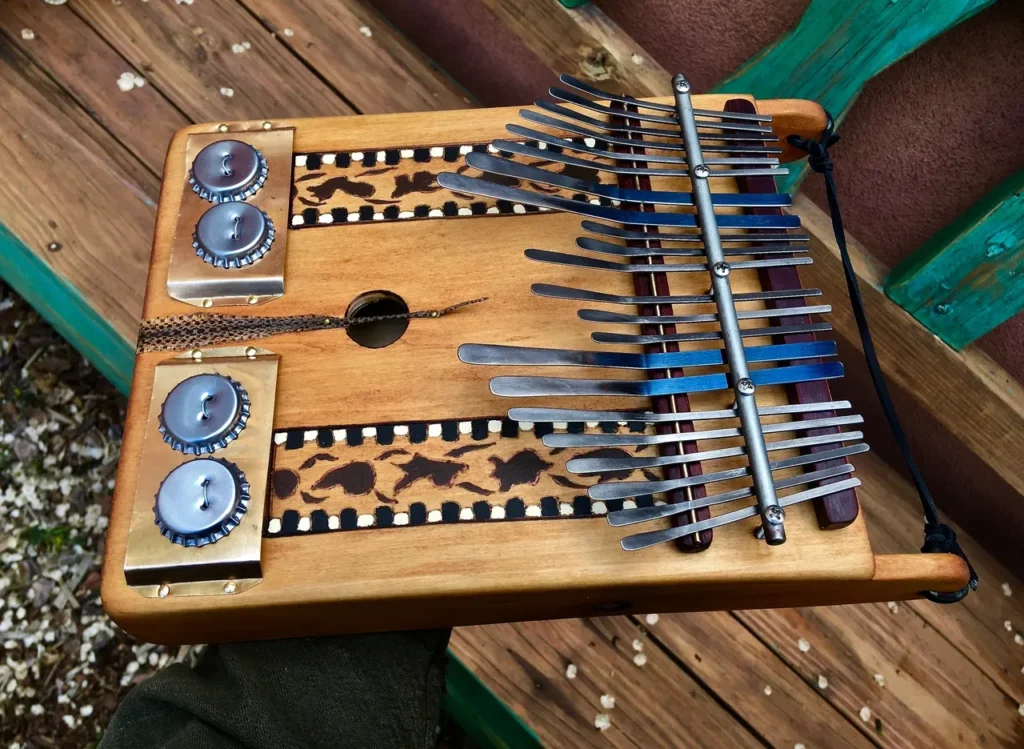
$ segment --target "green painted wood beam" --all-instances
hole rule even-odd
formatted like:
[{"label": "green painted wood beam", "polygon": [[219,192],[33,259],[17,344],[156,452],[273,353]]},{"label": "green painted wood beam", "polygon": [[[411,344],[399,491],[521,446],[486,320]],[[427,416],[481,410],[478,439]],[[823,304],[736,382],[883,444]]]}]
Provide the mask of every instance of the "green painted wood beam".
[{"label": "green painted wood beam", "polygon": [[[812,0],[796,27],[755,56],[713,90],[724,93],[749,93],[758,98],[799,98],[817,101],[840,122],[866,83],[884,69],[935,37],[992,4],[995,0]],[[806,166],[791,165],[791,175],[778,180],[780,189],[793,193],[806,171]]]},{"label": "green painted wood beam", "polygon": [[886,282],[886,294],[954,349],[960,349],[1024,309],[1024,170],[1020,170],[1000,184],[960,217],[940,231],[892,270]]},{"label": "green painted wood beam", "polygon": [[[83,295],[0,223],[0,276],[111,382],[126,395],[129,391],[135,356],[133,346],[116,332],[89,304]],[[541,746],[534,732],[449,651],[450,660],[447,677],[447,691],[443,708],[482,749],[535,749]]]}]

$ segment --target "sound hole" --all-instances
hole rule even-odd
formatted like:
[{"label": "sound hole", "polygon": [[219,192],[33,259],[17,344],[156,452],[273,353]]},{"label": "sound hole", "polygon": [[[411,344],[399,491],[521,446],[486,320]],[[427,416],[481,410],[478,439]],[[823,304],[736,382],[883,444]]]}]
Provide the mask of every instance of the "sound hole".
[{"label": "sound hole", "polygon": [[[408,318],[385,320],[373,320],[352,325],[347,328],[347,334],[358,345],[369,348],[380,348],[388,346],[402,337],[408,327]],[[361,294],[349,306],[346,316],[354,321],[385,316],[407,314],[409,310],[408,306],[402,298],[389,291],[378,290]]]}]

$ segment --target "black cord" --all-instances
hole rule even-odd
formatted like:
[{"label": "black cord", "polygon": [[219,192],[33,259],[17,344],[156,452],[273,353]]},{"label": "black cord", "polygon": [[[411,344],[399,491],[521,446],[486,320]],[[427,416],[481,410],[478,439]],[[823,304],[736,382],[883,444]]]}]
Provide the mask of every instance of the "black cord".
[{"label": "black cord", "polygon": [[827,125],[820,140],[803,139],[791,134],[787,140],[790,144],[808,153],[808,164],[812,170],[823,175],[834,234],[839,248],[847,286],[863,349],[872,381],[893,436],[916,486],[925,516],[923,553],[954,553],[966,562],[970,573],[969,584],[959,591],[947,593],[924,591],[920,594],[928,600],[938,603],[956,603],[978,587],[978,576],[957,541],[955,532],[947,525],[940,522],[937,507],[915,460],[890,395],[879,363],[866,317],[857,279],[847,248],[833,174],[833,166],[828,149],[840,139],[834,132],[834,120],[827,112]]}]

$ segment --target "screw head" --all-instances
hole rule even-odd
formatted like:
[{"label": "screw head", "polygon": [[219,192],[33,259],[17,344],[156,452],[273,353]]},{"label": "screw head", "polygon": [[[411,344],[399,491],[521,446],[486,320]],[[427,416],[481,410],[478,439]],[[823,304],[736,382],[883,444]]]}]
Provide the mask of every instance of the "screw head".
[{"label": "screw head", "polygon": [[220,124],[217,126],[217,130],[222,133],[228,131],[228,125],[226,124]]},{"label": "screw head", "polygon": [[253,295],[248,297],[247,302],[248,304],[253,305],[257,304],[259,300],[259,296]]},{"label": "screw head", "polygon": [[692,170],[692,176],[701,179],[705,179],[709,178],[710,174],[710,170],[705,164],[699,164],[694,166]]},{"label": "screw head", "polygon": [[737,392],[743,395],[752,395],[755,391],[755,386],[750,378],[741,378],[736,384],[736,388]]},{"label": "screw head", "polygon": [[948,303],[940,303],[934,306],[934,313],[941,315],[945,315],[949,313],[952,309],[952,305]]},{"label": "screw head", "polygon": [[202,300],[202,305],[205,309],[206,308],[212,307],[213,303],[212,299],[207,298]]},{"label": "screw head", "polygon": [[272,128],[272,123],[269,121],[263,121],[261,125],[262,129],[267,130],[273,129]]},{"label": "screw head", "polygon": [[168,584],[163,584],[159,586],[157,593],[158,597],[163,598],[167,597],[170,591]]},{"label": "screw head", "polygon": [[202,351],[199,349],[193,349],[190,353],[192,359],[199,362],[202,358]]},{"label": "screw head", "polygon": [[245,349],[245,355],[251,359],[256,357],[257,353],[257,348],[250,346]]},{"label": "screw head", "polygon": [[785,518],[785,512],[782,507],[775,505],[771,505],[764,510],[764,519],[773,524],[780,524],[784,522]]},{"label": "screw head", "polygon": [[690,90],[690,84],[687,79],[681,75],[677,75],[673,81],[674,90],[679,93],[688,93]]},{"label": "screw head", "polygon": [[223,590],[225,594],[231,594],[235,592],[237,586],[234,580],[229,580],[224,583]]},{"label": "screw head", "polygon": [[727,277],[731,273],[731,268],[727,262],[721,261],[713,264],[712,269],[713,273],[718,277],[723,278]]}]

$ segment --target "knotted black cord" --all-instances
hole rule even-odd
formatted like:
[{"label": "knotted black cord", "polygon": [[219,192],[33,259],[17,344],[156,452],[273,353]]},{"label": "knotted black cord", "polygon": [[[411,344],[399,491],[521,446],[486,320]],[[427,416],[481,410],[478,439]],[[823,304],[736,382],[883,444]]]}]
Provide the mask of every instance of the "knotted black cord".
[{"label": "knotted black cord", "polygon": [[970,591],[978,588],[978,576],[957,541],[955,532],[947,525],[940,522],[936,505],[915,460],[890,395],[879,363],[866,317],[857,279],[847,248],[833,174],[833,166],[828,149],[840,139],[834,132],[834,120],[826,111],[827,125],[820,140],[803,139],[791,134],[787,140],[793,146],[807,152],[809,167],[824,177],[833,230],[840,253],[846,282],[864,353],[875,390],[897,445],[916,486],[925,516],[923,553],[954,553],[967,563],[970,573],[969,584],[960,590],[950,593],[924,591],[920,594],[928,600],[938,603],[955,603],[963,599]]}]

